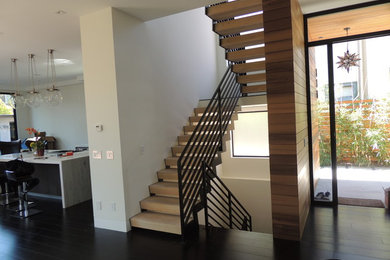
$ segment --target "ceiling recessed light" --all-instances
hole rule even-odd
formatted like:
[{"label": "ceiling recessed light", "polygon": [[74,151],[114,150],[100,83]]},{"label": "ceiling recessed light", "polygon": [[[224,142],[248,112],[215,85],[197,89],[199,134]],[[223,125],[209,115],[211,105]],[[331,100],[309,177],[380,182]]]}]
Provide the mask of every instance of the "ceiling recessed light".
[{"label": "ceiling recessed light", "polygon": [[74,64],[71,60],[65,59],[54,59],[54,64],[57,65],[70,65]]},{"label": "ceiling recessed light", "polygon": [[58,10],[56,13],[56,14],[61,15],[63,15],[67,13],[66,11],[62,10]]}]

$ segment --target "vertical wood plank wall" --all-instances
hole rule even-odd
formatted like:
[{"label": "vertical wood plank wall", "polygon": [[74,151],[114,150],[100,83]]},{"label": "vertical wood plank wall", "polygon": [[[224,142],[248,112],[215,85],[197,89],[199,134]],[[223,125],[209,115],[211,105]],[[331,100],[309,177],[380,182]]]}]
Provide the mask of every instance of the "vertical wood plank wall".
[{"label": "vertical wood plank wall", "polygon": [[307,138],[308,134],[307,129],[306,93],[305,72],[303,17],[297,0],[263,0],[265,37],[267,94],[269,118],[270,167],[271,173],[271,191],[273,226],[273,233],[275,238],[299,240],[303,231],[310,205],[310,185]]}]

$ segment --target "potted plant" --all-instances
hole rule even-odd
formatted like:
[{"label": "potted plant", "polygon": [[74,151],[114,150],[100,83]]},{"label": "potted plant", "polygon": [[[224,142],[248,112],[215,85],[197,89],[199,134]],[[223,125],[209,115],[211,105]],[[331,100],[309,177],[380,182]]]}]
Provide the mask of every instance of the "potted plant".
[{"label": "potted plant", "polygon": [[27,128],[25,129],[30,135],[33,134],[34,134],[34,142],[33,140],[30,144],[30,147],[35,155],[38,156],[43,156],[46,143],[45,138],[45,132],[40,132],[38,131],[34,128]]}]

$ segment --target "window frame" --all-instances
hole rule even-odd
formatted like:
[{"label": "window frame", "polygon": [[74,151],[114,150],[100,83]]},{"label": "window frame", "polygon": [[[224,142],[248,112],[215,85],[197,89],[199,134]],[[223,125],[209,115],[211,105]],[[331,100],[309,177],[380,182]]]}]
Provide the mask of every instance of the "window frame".
[{"label": "window frame", "polygon": [[[234,136],[233,131],[235,130],[230,130],[230,135],[231,141],[230,139],[231,151],[231,157],[234,158],[268,158],[271,156],[261,155],[256,155],[258,156],[252,155],[235,155],[234,150]],[[264,110],[256,111],[241,111],[236,114],[256,113],[268,113],[268,109]]]},{"label": "window frame", "polygon": [[[15,129],[15,138],[12,138],[12,134],[11,137],[11,141],[14,141],[19,139],[18,133],[17,116],[16,109],[16,105],[15,103],[15,108],[13,108],[13,114]],[[13,94],[14,93],[4,92],[0,91],[0,95],[8,95],[12,96]]]}]

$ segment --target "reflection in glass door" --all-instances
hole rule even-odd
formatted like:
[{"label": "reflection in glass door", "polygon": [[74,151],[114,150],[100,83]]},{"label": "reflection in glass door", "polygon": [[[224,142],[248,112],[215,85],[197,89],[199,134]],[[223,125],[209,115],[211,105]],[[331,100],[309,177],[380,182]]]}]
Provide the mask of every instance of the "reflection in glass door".
[{"label": "reflection in glass door", "polygon": [[313,174],[314,201],[332,202],[333,193],[332,190],[332,169],[330,116],[328,62],[328,54],[327,45],[321,45],[323,46],[309,47],[309,63],[310,85],[312,142]]}]

